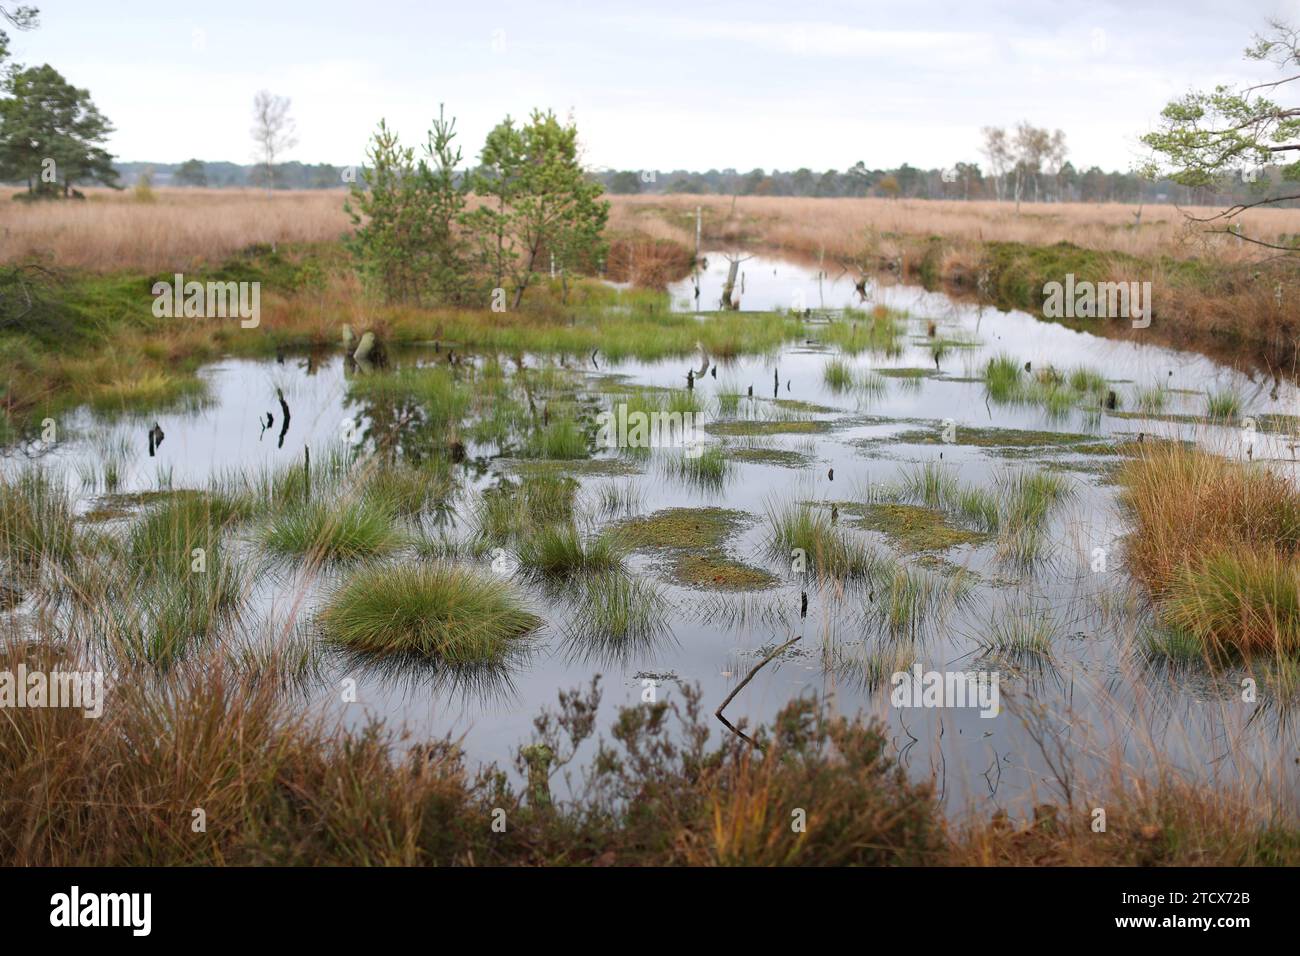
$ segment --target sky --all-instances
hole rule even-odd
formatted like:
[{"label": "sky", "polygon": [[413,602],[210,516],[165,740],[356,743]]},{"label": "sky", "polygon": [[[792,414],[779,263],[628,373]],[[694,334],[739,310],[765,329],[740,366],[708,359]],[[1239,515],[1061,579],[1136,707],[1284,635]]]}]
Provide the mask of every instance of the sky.
[{"label": "sky", "polygon": [[1275,66],[1244,61],[1241,51],[1272,16],[1300,23],[1300,0],[1080,0],[831,2],[550,2],[331,0],[198,3],[144,0],[24,0],[42,8],[38,30],[11,35],[11,59],[29,66],[47,62],[90,95],[116,127],[108,149],[122,161],[178,162],[190,158],[253,162],[251,103],[260,88],[291,98],[298,143],[284,158],[341,165],[361,164],[368,137],[382,117],[411,144],[422,143],[441,102],[456,117],[466,163],[476,160],[486,132],[501,119],[546,107],[577,122],[587,164],[598,169],[844,169],[861,159],[870,168],[950,166],[958,161],[980,162],[981,127],[1020,122],[1064,130],[1075,166],[1127,170],[1145,155],[1137,137],[1155,126],[1164,103],[1190,89],[1277,77]]}]

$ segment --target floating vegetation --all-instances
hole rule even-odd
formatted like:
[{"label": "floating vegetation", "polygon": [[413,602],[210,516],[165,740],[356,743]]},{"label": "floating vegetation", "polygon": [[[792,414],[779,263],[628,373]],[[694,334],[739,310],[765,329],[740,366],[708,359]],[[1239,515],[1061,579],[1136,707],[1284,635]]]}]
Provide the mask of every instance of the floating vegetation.
[{"label": "floating vegetation", "polygon": [[903,550],[910,552],[945,551],[958,546],[980,544],[988,538],[986,534],[957,527],[950,523],[944,513],[935,508],[901,504],[875,504],[867,507],[865,516],[856,521],[859,526],[882,533]]},{"label": "floating vegetation", "polygon": [[618,532],[625,543],[632,549],[677,549],[700,550],[717,548],[751,516],[744,512],[720,508],[674,508],[657,512],[649,516],[632,519],[618,526]]},{"label": "floating vegetation", "polygon": [[810,464],[811,460],[808,456],[791,450],[761,447],[750,447],[748,448],[733,448],[729,450],[730,458],[742,463],[761,464],[792,468],[801,468]]},{"label": "floating vegetation", "polygon": [[675,561],[672,568],[673,581],[689,586],[721,590],[734,590],[741,591],[766,589],[779,583],[780,579],[768,571],[733,559],[718,549],[710,549],[705,551],[682,554]]},{"label": "floating vegetation", "polygon": [[958,424],[948,430],[942,422],[935,422],[932,428],[909,429],[890,435],[856,440],[855,444],[864,447],[901,444],[912,445],[952,445],[978,448],[1003,458],[1036,458],[1061,455],[1115,455],[1118,450],[1111,440],[1080,433],[992,427],[976,427]]},{"label": "floating vegetation", "polygon": [[704,426],[706,431],[715,435],[732,437],[755,436],[770,436],[786,434],[814,434],[829,431],[831,422],[820,420],[747,420],[745,421],[732,421],[712,422]]},{"label": "floating vegetation", "polygon": [[904,367],[882,367],[874,370],[875,374],[886,378],[907,379],[921,379],[933,377],[937,374],[937,370],[932,368]]}]

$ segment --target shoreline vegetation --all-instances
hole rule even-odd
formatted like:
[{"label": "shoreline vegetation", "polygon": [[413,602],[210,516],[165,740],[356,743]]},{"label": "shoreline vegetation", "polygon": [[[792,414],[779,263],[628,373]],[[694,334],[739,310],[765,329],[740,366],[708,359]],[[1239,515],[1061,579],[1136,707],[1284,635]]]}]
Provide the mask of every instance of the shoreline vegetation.
[{"label": "shoreline vegetation", "polygon": [[[410,743],[376,719],[358,729],[335,728],[301,713],[272,681],[227,658],[198,659],[153,681],[122,681],[108,695],[103,717],[89,721],[73,708],[7,709],[8,730],[0,738],[0,861],[19,866],[145,865],[879,865],[889,866],[1088,865],[1107,866],[1294,865],[1300,861],[1300,833],[1280,815],[1237,796],[1192,789],[1171,778],[1139,781],[1117,770],[1109,797],[1042,803],[1018,817],[1000,811],[962,825],[948,823],[930,784],[912,782],[889,755],[879,724],[836,716],[817,699],[796,698],[754,736],[762,752],[729,735],[712,745],[698,692],[684,685],[677,704],[660,703],[621,709],[612,729],[596,725],[600,684],[560,693],[558,706],[537,717],[534,739],[514,753],[523,784],[515,787],[500,767],[471,768],[453,740]],[[46,646],[11,645],[0,650],[0,670],[84,667]],[[583,744],[598,754],[575,794],[562,794],[563,769]],[[1106,833],[1093,832],[1093,805],[1107,806]],[[195,808],[202,808],[205,827],[194,830]]]}]

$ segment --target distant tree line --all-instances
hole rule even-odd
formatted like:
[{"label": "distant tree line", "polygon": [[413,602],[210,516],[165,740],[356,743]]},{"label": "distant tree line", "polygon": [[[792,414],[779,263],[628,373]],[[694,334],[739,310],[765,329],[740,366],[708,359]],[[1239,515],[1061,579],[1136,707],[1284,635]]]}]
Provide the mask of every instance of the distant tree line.
[{"label": "distant tree line", "polygon": [[[611,194],[690,194],[764,196],[912,198],[960,200],[1014,200],[1013,169],[1001,176],[987,174],[981,164],[960,162],[946,169],[922,169],[906,164],[890,169],[870,169],[861,160],[845,170],[814,171],[806,167],[791,171],[755,169],[745,172],[729,169],[700,172],[684,170],[604,170],[593,174]],[[1285,189],[1281,168],[1265,167],[1246,174],[1254,179],[1250,182],[1239,173],[1225,173],[1207,185],[1186,185],[1168,177],[1150,180],[1132,172],[1106,172],[1096,166],[1081,171],[1066,160],[1054,173],[1040,173],[1030,186],[1023,177],[1021,187],[1024,201],[1073,202],[1172,203],[1187,205],[1211,205],[1247,201],[1278,194]],[[1294,198],[1278,205],[1296,205]]]},{"label": "distant tree line", "polygon": [[[196,158],[180,163],[140,162],[121,162],[114,165],[124,182],[130,185],[147,173],[154,186],[170,186],[208,188],[266,188],[268,184],[268,167],[262,163],[245,165],[224,161],[204,161]],[[348,168],[324,163],[310,164],[291,161],[274,164],[272,187],[278,189],[331,189],[346,188],[349,184],[345,176]]]}]

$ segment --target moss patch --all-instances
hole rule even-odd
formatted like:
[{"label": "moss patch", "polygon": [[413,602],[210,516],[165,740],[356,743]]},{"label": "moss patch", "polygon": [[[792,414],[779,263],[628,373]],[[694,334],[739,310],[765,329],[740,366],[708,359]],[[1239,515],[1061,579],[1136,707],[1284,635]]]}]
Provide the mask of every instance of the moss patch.
[{"label": "moss patch", "polygon": [[802,400],[788,399],[776,399],[775,404],[780,407],[794,411],[812,414],[826,414],[835,413],[838,409]]},{"label": "moss patch", "polygon": [[621,524],[617,530],[631,549],[684,549],[697,550],[716,549],[748,516],[745,512],[719,508],[674,508],[660,511],[650,516],[635,518]]},{"label": "moss patch", "polygon": [[1045,454],[1116,455],[1115,445],[1107,439],[1077,433],[985,427],[975,428],[958,425],[955,430],[955,442],[944,443],[942,426],[937,422],[932,428],[907,430],[896,434],[859,440],[855,444],[866,446],[881,444],[936,445],[949,444],[986,449],[1002,457],[1013,458],[1032,457]]},{"label": "moss patch", "polygon": [[705,426],[705,430],[713,435],[734,437],[755,436],[768,436],[784,434],[811,434],[829,431],[830,423],[825,421],[809,421],[805,420],[783,421],[755,420],[747,421],[714,422]]},{"label": "moss patch", "polygon": [[672,579],[684,585],[722,590],[761,590],[779,583],[779,579],[767,571],[732,559],[719,550],[711,549],[703,552],[682,555],[675,563],[672,570]]},{"label": "moss patch", "polygon": [[871,505],[866,508],[864,516],[855,521],[858,526],[884,534],[902,549],[911,552],[945,551],[960,545],[975,544],[988,540],[988,535],[954,526],[940,511],[915,505],[888,503]]},{"label": "moss patch", "polygon": [[506,467],[522,477],[542,475],[575,474],[602,477],[619,477],[640,474],[642,470],[635,463],[622,458],[595,458],[591,459],[557,460],[513,460],[506,463]]},{"label": "moss patch", "polygon": [[932,377],[938,374],[937,369],[925,368],[905,367],[901,368],[879,368],[874,370],[877,374],[889,378],[916,379]]},{"label": "moss patch", "polygon": [[805,466],[811,461],[808,456],[793,451],[770,448],[742,448],[729,450],[729,455],[733,460],[744,463],[763,464],[794,468],[800,468]]}]

